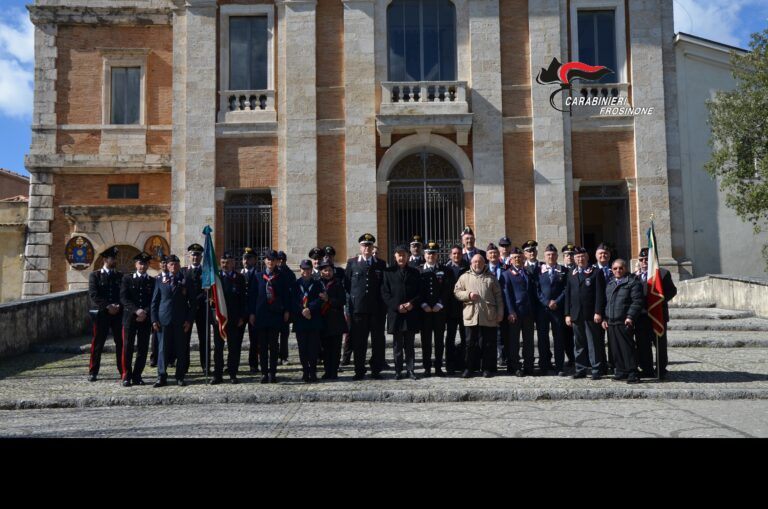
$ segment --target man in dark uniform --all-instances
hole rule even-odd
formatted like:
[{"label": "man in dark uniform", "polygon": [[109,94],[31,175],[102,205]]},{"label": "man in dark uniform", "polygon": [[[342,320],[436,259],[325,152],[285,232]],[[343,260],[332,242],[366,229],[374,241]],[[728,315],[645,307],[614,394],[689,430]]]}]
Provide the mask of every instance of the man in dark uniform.
[{"label": "man in dark uniform", "polygon": [[417,268],[421,265],[425,263],[425,258],[422,254],[422,248],[423,246],[421,238],[419,235],[414,235],[410,244],[410,256],[408,260],[408,264],[412,267]]},{"label": "man in dark uniform", "polygon": [[355,371],[354,380],[360,380],[364,378],[369,333],[372,341],[371,376],[375,379],[381,379],[380,372],[384,365],[385,343],[382,318],[386,316],[381,294],[381,286],[385,264],[372,256],[372,247],[376,238],[369,232],[360,236],[359,241],[361,254],[357,259],[348,260],[345,276],[345,287],[349,296],[350,307],[352,348],[354,352],[354,359]]},{"label": "man in dark uniform", "polygon": [[[150,367],[156,367],[157,365],[158,339],[157,332],[152,329],[150,323],[152,345],[150,357]],[[167,255],[164,254],[160,256],[160,271],[158,275],[153,278],[155,281],[160,278],[165,274],[167,274]],[[170,352],[167,352],[166,356],[170,355]]]},{"label": "man in dark uniform", "polygon": [[[146,363],[151,329],[151,304],[156,280],[147,274],[147,268],[152,256],[145,252],[142,252],[134,257],[136,272],[124,276],[121,284],[120,295],[120,300],[124,310],[123,315],[122,383],[126,388],[132,385],[144,385],[142,374]],[[136,363],[132,366],[134,344],[138,335]]]},{"label": "man in dark uniform", "polygon": [[[235,271],[235,262],[234,255],[226,251],[221,257],[221,268],[219,276],[221,281],[227,313],[227,322],[225,328],[227,336],[227,348],[228,352],[227,369],[232,384],[238,384],[237,372],[239,368],[244,328],[244,325],[248,318],[245,276]],[[224,362],[223,357],[224,341],[221,335],[219,325],[216,320],[213,324],[214,336],[214,372],[213,377],[209,383],[213,385],[222,383],[223,377]]]},{"label": "man in dark uniform", "polygon": [[[343,335],[342,349],[343,353],[342,365],[349,365],[351,361],[352,350],[350,341],[349,328],[349,307],[346,298],[346,290],[345,293],[344,316],[347,323],[347,328]],[[345,271],[342,267],[335,266],[335,256],[336,254],[334,246],[327,245],[322,249],[323,259],[327,258],[333,270],[334,278],[338,279],[338,282],[343,290],[344,284]],[[321,342],[321,362],[324,363],[326,358],[325,349],[326,342]],[[335,369],[341,373],[341,368],[337,366]],[[323,270],[320,266],[320,262],[318,262],[318,270]]]},{"label": "man in dark uniform", "polygon": [[[181,275],[187,281],[191,288],[192,294],[191,298],[195,299],[195,310],[194,323],[197,331],[198,347],[200,358],[200,364],[204,374],[207,366],[209,374],[211,370],[211,363],[208,354],[208,338],[206,334],[206,327],[215,320],[207,320],[206,314],[209,310],[207,299],[207,291],[202,288],[202,263],[203,248],[200,244],[194,243],[187,247],[190,265],[181,269]],[[188,344],[191,343],[191,338],[192,332],[190,328],[186,334]],[[187,367],[191,366],[191,359],[187,359]],[[188,346],[187,351],[191,350]]]},{"label": "man in dark uniform", "polygon": [[[287,254],[283,251],[278,251],[277,269],[289,282],[289,287],[291,294],[291,299],[293,299],[293,292],[295,289],[295,285],[297,278],[295,273],[287,265]],[[290,331],[290,321],[284,323],[280,333],[280,348],[278,365],[288,364],[289,348],[288,342]],[[316,276],[319,278],[319,271]]]},{"label": "man in dark uniform", "polygon": [[291,305],[290,298],[290,281],[277,270],[277,252],[269,251],[265,258],[265,270],[256,274],[249,286],[248,291],[250,323],[256,327],[259,340],[261,372],[262,374],[261,383],[277,383],[276,375],[279,351],[279,335],[284,323],[289,322]]},{"label": "man in dark uniform", "polygon": [[[565,326],[563,313],[565,296],[564,291],[567,283],[568,269],[557,263],[558,251],[554,245],[548,244],[545,250],[545,263],[541,265],[535,281],[538,300],[541,308],[542,318],[537,325],[540,363],[545,359],[549,359],[549,331],[551,327],[554,346],[555,370],[559,376],[565,376],[563,330]],[[546,368],[540,364],[542,371]],[[546,343],[546,349],[541,348]]]},{"label": "man in dark uniform", "polygon": [[[502,321],[496,329],[496,364],[482,369],[488,369],[493,372],[497,371],[498,365],[506,365],[506,359],[502,358],[506,355],[506,345],[508,344],[509,332],[509,324]],[[486,253],[488,264],[488,269],[496,278],[503,288],[504,283],[503,280],[507,267],[501,260],[500,250],[495,244],[491,243],[487,246]],[[505,308],[504,317],[508,316],[508,309]]]},{"label": "man in dark uniform", "polygon": [[348,329],[347,319],[345,315],[344,309],[347,304],[347,297],[344,288],[344,280],[334,276],[334,268],[330,257],[326,257],[320,262],[321,280],[323,292],[320,296],[323,301],[320,312],[323,319],[321,334],[321,341],[325,355],[323,379],[338,379],[342,340],[342,336]]},{"label": "man in dark uniform", "polygon": [[536,240],[529,240],[522,246],[525,259],[524,267],[528,272],[530,274],[535,274],[538,270],[539,266],[544,262],[540,262],[537,258],[538,251],[537,248],[538,244]]},{"label": "man in dark uniform", "polygon": [[[507,373],[520,377],[534,374],[534,326],[535,318],[533,304],[535,297],[535,288],[533,278],[523,265],[523,254],[519,248],[513,247],[510,251],[510,258],[512,263],[504,273],[500,283],[505,303],[505,319],[502,323],[509,327],[509,338],[507,348],[508,355],[507,364]],[[522,335],[522,366],[520,360],[520,347],[521,333]]]},{"label": "man in dark uniform", "polygon": [[159,343],[158,360],[158,379],[153,387],[161,387],[167,385],[166,350],[169,345],[173,344],[177,358],[176,365],[175,378],[179,386],[186,386],[184,378],[188,370],[189,350],[189,342],[187,338],[195,315],[195,307],[198,301],[194,296],[192,283],[181,274],[179,258],[174,254],[168,256],[168,265],[169,273],[160,277],[156,282],[151,307],[151,312],[153,328],[158,334]]},{"label": "man in dark uniform", "polygon": [[[575,365],[574,342],[573,328],[565,326],[563,315],[563,338],[565,353],[567,358],[566,367],[572,367]],[[568,242],[561,250],[563,257],[563,264],[567,270],[566,275],[566,286],[567,284],[567,277],[573,270],[577,268],[574,257],[575,244]]]},{"label": "man in dark uniform", "polygon": [[467,225],[462,232],[463,254],[463,259],[468,268],[470,266],[472,257],[476,254],[480,254],[485,260],[486,264],[487,262],[486,252],[475,247],[475,237],[472,229]]},{"label": "man in dark uniform", "polygon": [[578,246],[575,250],[575,256],[577,267],[569,275],[566,288],[565,307],[565,315],[566,325],[574,329],[576,368],[573,378],[584,378],[587,374],[587,370],[591,368],[592,380],[599,380],[602,375],[605,363],[605,348],[602,343],[601,326],[605,305],[605,279],[602,271],[588,265],[588,254],[586,249]]},{"label": "man in dark uniform", "polygon": [[[335,278],[339,279],[339,282],[343,284],[345,274],[345,270],[343,268],[335,266],[335,258],[336,252],[334,247],[330,245],[326,245],[322,250],[322,258],[328,258],[329,263],[333,268]],[[319,265],[318,263],[318,268],[320,268]]]},{"label": "man in dark uniform", "polygon": [[512,244],[510,239],[506,235],[500,239],[498,244],[500,261],[502,265],[506,268],[511,264],[510,255],[510,251]]},{"label": "man in dark uniform", "polygon": [[603,329],[607,332],[609,340],[612,344],[611,351],[614,356],[615,373],[614,380],[625,380],[631,384],[640,382],[637,372],[636,347],[633,339],[634,327],[644,305],[642,287],[639,279],[628,273],[625,260],[617,259],[612,263],[612,271],[614,276],[607,285],[606,292],[606,307],[604,320],[602,324]]},{"label": "man in dark uniform", "polygon": [[419,267],[421,278],[421,290],[423,297],[422,308],[421,341],[424,376],[431,377],[433,338],[435,350],[435,374],[440,377],[446,376],[442,369],[443,362],[444,343],[447,309],[450,305],[453,298],[453,287],[455,283],[453,276],[453,271],[438,263],[438,251],[440,247],[435,241],[429,241],[425,250],[425,263]]},{"label": "man in dark uniform", "polygon": [[663,268],[659,268],[664,296],[663,310],[664,334],[657,339],[650,321],[647,310],[648,274],[648,247],[640,250],[639,259],[640,267],[637,275],[642,284],[644,304],[636,330],[636,335],[638,354],[638,362],[641,370],[640,377],[654,377],[652,343],[657,345],[659,357],[659,370],[658,375],[659,379],[665,379],[667,372],[668,359],[667,348],[667,325],[669,321],[669,311],[668,302],[676,296],[677,289],[668,270]]},{"label": "man in dark uniform", "polygon": [[308,254],[308,258],[311,262],[313,266],[312,269],[312,276],[317,279],[320,279],[319,265],[325,255],[324,250],[318,247],[313,247]]},{"label": "man in dark uniform", "polygon": [[[241,336],[244,336],[246,326],[248,330],[249,340],[249,350],[248,359],[249,371],[252,375],[259,372],[259,362],[258,353],[259,351],[257,334],[255,326],[251,325],[249,320],[246,320],[246,324],[241,332]],[[242,261],[243,267],[240,271],[245,280],[246,288],[246,301],[248,298],[249,293],[248,290],[252,280],[258,272],[256,255],[254,251],[251,247],[245,247],[242,257]]]},{"label": "man in dark uniform", "polygon": [[89,277],[89,294],[91,305],[90,313],[93,321],[93,336],[91,348],[88,380],[92,382],[97,380],[100,367],[101,356],[108,332],[111,330],[115,344],[116,352],[116,361],[118,372],[122,375],[122,307],[120,303],[120,287],[123,274],[116,270],[116,258],[118,251],[116,247],[111,247],[100,254],[104,262],[103,267],[99,270],[92,272]]},{"label": "man in dark uniform", "polygon": [[[538,276],[540,265],[544,263],[537,259],[538,251],[538,241],[530,239],[522,245],[524,257],[524,268],[528,274],[534,281]],[[541,336],[539,336],[538,346],[539,358],[539,368],[542,374],[546,374],[548,370],[552,370],[551,363],[551,354],[548,339],[545,345],[541,343]],[[542,322],[544,319],[544,312],[537,298],[534,298],[532,304],[533,313],[535,326],[537,330],[542,327]],[[544,355],[542,358],[542,351]]]},{"label": "man in dark uniform", "polygon": [[[606,285],[608,285],[613,278],[613,274],[611,268],[611,250],[608,244],[604,242],[601,242],[596,249],[595,256],[596,262],[593,266],[602,271],[605,278]],[[607,355],[606,359],[607,363],[607,373],[612,375],[615,371],[613,361],[612,347],[611,342],[605,341],[606,335],[606,330],[601,329],[601,333],[603,341],[607,348]]]},{"label": "man in dark uniform", "polygon": [[393,343],[395,362],[396,380],[404,378],[402,371],[405,362],[406,376],[414,380],[418,379],[414,372],[415,353],[414,342],[414,337],[419,328],[419,307],[422,300],[422,288],[419,270],[408,264],[408,249],[404,244],[396,247],[394,254],[395,263],[385,270],[381,287],[381,294],[383,302],[387,309],[387,332],[393,335]]},{"label": "man in dark uniform", "polygon": [[[458,371],[464,371],[464,361],[466,350],[466,333],[463,322],[463,305],[455,296],[451,289],[451,297],[448,302],[446,313],[447,330],[446,331],[446,361],[447,373],[452,376]],[[451,249],[449,258],[449,262],[445,265],[445,269],[451,272],[454,285],[461,275],[469,269],[462,256],[462,247],[458,245],[454,245]],[[460,338],[459,349],[456,348],[455,339],[458,330]]]}]

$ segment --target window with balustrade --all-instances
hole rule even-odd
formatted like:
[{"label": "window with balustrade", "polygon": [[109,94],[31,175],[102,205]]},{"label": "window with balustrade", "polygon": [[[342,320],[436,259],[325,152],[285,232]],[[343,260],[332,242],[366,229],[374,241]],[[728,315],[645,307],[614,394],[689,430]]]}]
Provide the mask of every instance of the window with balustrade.
[{"label": "window with balustrade", "polygon": [[605,66],[615,72],[607,75],[596,81],[598,83],[617,83],[616,39],[615,32],[615,12],[611,10],[579,10],[578,15],[578,33],[579,55],[578,60],[583,63],[595,66]]},{"label": "window with balustrade", "polygon": [[419,81],[455,81],[457,76],[456,9],[451,0],[393,0],[387,9],[388,41],[388,80],[396,82]]}]

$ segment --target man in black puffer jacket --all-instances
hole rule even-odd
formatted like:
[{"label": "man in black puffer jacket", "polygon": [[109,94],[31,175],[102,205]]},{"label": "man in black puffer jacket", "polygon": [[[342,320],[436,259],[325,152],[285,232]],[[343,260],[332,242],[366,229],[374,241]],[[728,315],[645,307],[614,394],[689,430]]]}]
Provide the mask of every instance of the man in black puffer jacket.
[{"label": "man in black puffer jacket", "polygon": [[606,298],[605,319],[602,323],[603,329],[608,331],[608,338],[615,368],[614,380],[626,380],[629,384],[640,383],[637,371],[637,361],[635,353],[635,345],[633,339],[634,329],[643,307],[643,292],[640,280],[628,273],[625,260],[617,259],[611,265],[613,277],[606,287]]}]

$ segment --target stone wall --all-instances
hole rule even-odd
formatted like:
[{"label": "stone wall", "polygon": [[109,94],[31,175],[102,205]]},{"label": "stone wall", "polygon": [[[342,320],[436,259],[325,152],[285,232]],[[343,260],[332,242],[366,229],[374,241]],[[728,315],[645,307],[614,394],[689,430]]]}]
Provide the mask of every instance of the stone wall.
[{"label": "stone wall", "polygon": [[87,334],[91,327],[91,321],[88,314],[89,302],[87,291],[62,292],[12,303],[0,305],[0,322],[2,326],[0,333],[0,358],[26,353],[32,345]]},{"label": "stone wall", "polygon": [[752,311],[759,317],[768,318],[768,279],[748,278],[743,278],[721,275],[709,275],[699,278],[691,279],[677,283],[678,294],[672,302],[678,306],[691,306],[714,303],[720,308]]}]

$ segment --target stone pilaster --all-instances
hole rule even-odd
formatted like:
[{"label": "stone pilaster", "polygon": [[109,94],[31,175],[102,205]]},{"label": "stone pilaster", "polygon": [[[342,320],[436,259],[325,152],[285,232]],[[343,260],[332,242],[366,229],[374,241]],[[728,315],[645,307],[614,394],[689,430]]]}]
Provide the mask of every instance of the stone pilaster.
[{"label": "stone pilaster", "polygon": [[29,162],[37,157],[54,155],[56,151],[56,83],[57,73],[56,66],[57,48],[56,43],[57,25],[41,22],[32,16],[35,23],[35,68],[34,103],[32,126],[32,143],[27,161],[27,168],[30,173],[30,199],[28,211],[28,235],[24,254],[25,258],[22,291],[22,298],[29,298],[50,293],[49,273],[50,267],[50,251],[52,242],[51,225],[53,218],[53,200],[54,190],[52,173],[30,166]]},{"label": "stone pilaster", "polygon": [[279,184],[278,207],[278,244],[291,260],[303,259],[317,242],[317,124],[316,101],[316,0],[283,0],[278,3],[279,44],[278,51],[279,70],[278,75],[279,89],[278,128],[279,133],[278,152],[278,180]]},{"label": "stone pilaster", "polygon": [[345,87],[345,158],[346,192],[346,244],[348,257],[356,254],[357,240],[362,233],[369,232],[377,236],[376,185],[376,140],[375,133],[376,95],[374,34],[375,4],[374,0],[344,0],[344,65]]},{"label": "stone pilaster", "polygon": [[216,69],[216,0],[187,0],[186,6],[174,11],[174,68],[173,81],[174,97],[173,120],[173,149],[171,251],[178,255],[184,254],[186,246],[194,242],[202,243],[204,226],[209,224],[216,230],[214,193],[215,183],[215,146]]},{"label": "stone pilaster", "polygon": [[665,42],[662,15],[665,9],[672,9],[665,0],[636,0],[629,3],[630,33],[632,61],[632,82],[633,105],[637,107],[654,107],[653,115],[640,115],[635,117],[635,148],[637,187],[638,230],[640,245],[647,245],[645,233],[650,224],[650,216],[654,213],[654,222],[661,265],[675,265],[672,255],[668,167],[667,122],[665,103],[665,87],[663,46],[672,42],[671,33],[667,34],[669,40]]},{"label": "stone pilaster", "polygon": [[[533,157],[534,174],[536,237],[540,243],[553,243],[558,246],[565,244],[568,240],[574,240],[573,209],[572,191],[568,192],[572,186],[568,181],[571,176],[566,173],[566,147],[564,113],[557,111],[550,106],[549,97],[553,89],[534,82],[531,89],[532,103]],[[567,61],[567,46],[565,46],[563,24],[565,19],[560,0],[539,0],[529,3],[529,25],[531,56],[531,75],[534,80],[542,67],[546,69],[553,57],[563,62]]]},{"label": "stone pilaster", "polygon": [[471,98],[472,112],[474,116],[472,130],[474,181],[475,232],[479,245],[496,240],[505,232],[504,196],[503,133],[499,6],[499,0],[474,0],[469,3],[469,33],[471,52]]}]

